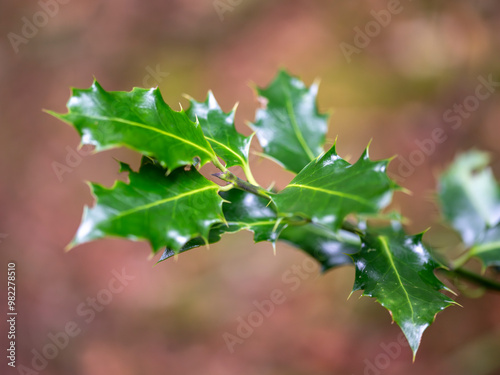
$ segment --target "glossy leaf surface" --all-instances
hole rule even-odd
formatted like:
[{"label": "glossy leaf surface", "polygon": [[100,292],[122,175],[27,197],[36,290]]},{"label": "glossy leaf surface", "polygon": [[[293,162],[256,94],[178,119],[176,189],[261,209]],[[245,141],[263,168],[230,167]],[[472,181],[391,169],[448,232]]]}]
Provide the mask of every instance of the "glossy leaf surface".
[{"label": "glossy leaf surface", "polygon": [[217,194],[219,186],[206,179],[194,169],[186,171],[180,167],[166,177],[164,168],[151,164],[142,165],[139,172],[132,171],[128,165],[121,163],[121,170],[129,172],[129,184],[119,181],[110,189],[97,184],[90,184],[97,203],[91,208],[85,208],[83,220],[71,245],[75,245],[108,236],[123,237],[135,240],[146,240],[150,242],[154,252],[165,246],[177,251],[191,239],[197,237],[208,238],[209,231],[213,224],[223,221],[222,206],[223,199]]},{"label": "glossy leaf surface", "polygon": [[206,139],[200,126],[192,122],[184,111],[177,112],[172,109],[164,102],[159,89],[144,89],[136,88],[129,92],[107,92],[95,81],[89,89],[74,89],[68,104],[69,113],[65,114],[50,113],[75,127],[81,136],[81,144],[93,144],[100,151],[115,147],[124,146],[140,152],[145,155],[155,157],[165,167],[172,170],[181,166],[193,164],[195,158],[199,160],[201,165],[215,158],[214,152]]},{"label": "glossy leaf surface", "polygon": [[280,71],[272,83],[267,88],[258,88],[257,92],[263,107],[257,110],[255,123],[251,125],[255,131],[265,154],[280,163],[288,170],[297,173],[306,165],[323,152],[323,147],[328,125],[328,116],[318,112],[316,101],[318,85],[314,84],[307,88],[302,81],[284,71]]},{"label": "glossy leaf surface", "polygon": [[[245,229],[254,232],[254,242],[266,241],[273,242],[277,240],[282,240],[304,251],[320,263],[324,271],[334,267],[352,263],[351,258],[347,255],[359,251],[359,240],[348,233],[334,234],[320,227],[311,224],[287,226],[283,224],[277,226],[276,232],[273,232],[278,217],[266,199],[240,190],[233,190],[220,193],[223,198],[232,203],[224,202],[223,209],[227,224],[215,224],[210,231],[209,243],[214,243],[219,241],[224,233],[235,232]],[[180,251],[183,252],[204,245],[202,238],[190,240]],[[167,259],[176,254],[171,250],[167,248],[159,261]]]},{"label": "glossy leaf surface", "polygon": [[236,131],[234,124],[235,111],[234,110],[229,113],[224,113],[217,102],[212,92],[209,92],[205,102],[198,102],[190,98],[191,107],[186,111],[190,119],[195,122],[197,118],[206,138],[210,143],[215,153],[225,161],[227,167],[236,166],[247,168],[248,164],[249,148],[253,136],[246,137]]},{"label": "glossy leaf surface", "polygon": [[234,189],[227,192],[221,193],[221,196],[230,203],[224,203],[223,210],[227,223],[235,228],[244,229],[254,232],[254,242],[266,241],[275,242],[278,235],[283,227],[283,225],[278,225],[275,229],[277,218],[276,213],[269,204],[269,200],[241,190]]},{"label": "glossy leaf surface", "polygon": [[419,346],[423,332],[434,320],[436,314],[454,302],[448,297],[439,291],[446,288],[434,274],[434,270],[439,266],[422,243],[421,235],[407,236],[395,231],[391,235],[388,231],[383,235],[368,235],[363,238],[360,252],[352,255],[356,269],[353,291],[364,290],[363,294],[374,298],[391,313],[393,320],[400,326],[408,341],[415,356]]},{"label": "glossy leaf surface", "polygon": [[197,237],[192,239],[185,244],[179,251],[175,251],[172,249],[167,247],[163,252],[158,262],[159,263],[168,259],[176,255],[187,251],[193,249],[203,246],[207,244],[212,244],[220,241],[223,234],[228,233],[236,232],[241,229],[237,227],[227,226],[224,224],[214,224],[210,230],[208,238],[208,241],[206,241],[201,237]]},{"label": "glossy leaf surface", "polygon": [[[235,110],[225,114],[210,91],[204,103],[191,99],[188,112],[172,110],[164,101],[158,89],[134,89],[130,92],[107,92],[96,82],[88,89],[74,89],[68,105],[68,114],[52,114],[75,127],[82,137],[82,143],[95,145],[97,151],[124,146],[143,154],[143,162],[138,173],[122,162],[121,168],[128,173],[129,183],[116,182],[111,188],[90,184],[97,203],[91,208],[86,207],[81,225],[71,246],[103,237],[116,237],[149,241],[154,252],[166,248],[160,262],[184,251],[220,241],[224,234],[245,229],[254,232],[254,241],[285,242],[303,251],[318,261],[324,271],[341,265],[354,264],[356,273],[353,290],[363,290],[363,294],[374,297],[387,309],[406,336],[415,355],[419,346],[423,332],[434,321],[436,314],[454,302],[441,291],[446,288],[433,273],[440,265],[422,243],[422,235],[407,236],[399,225],[400,217],[383,213],[398,186],[385,174],[389,160],[372,161],[366,150],[357,162],[351,164],[337,155],[335,145],[325,153],[323,148],[327,131],[327,116],[318,112],[316,83],[308,87],[299,79],[282,70],[267,87],[257,89],[260,104],[253,127],[266,155],[298,175],[279,193],[261,188],[253,177],[248,162],[251,136],[246,137],[236,131],[234,124]],[[440,179],[439,197],[445,217],[460,235],[469,249],[462,259],[479,258],[485,266],[500,266],[500,188],[487,166],[489,159],[485,153],[474,151],[461,156]],[[498,283],[459,268],[457,260],[449,274],[498,289]],[[221,170],[214,175],[228,184],[222,187],[202,176],[196,169],[211,161]],[[239,167],[244,170],[247,181],[239,178],[227,167]],[[392,228],[374,228],[373,222],[391,221]],[[218,159],[224,160],[225,168]]]},{"label": "glossy leaf surface", "polygon": [[322,227],[312,224],[308,224],[301,226],[289,226],[282,231],[279,237],[279,241],[284,241],[302,250],[320,263],[323,273],[335,267],[352,264],[352,260],[349,255],[360,251],[360,242],[359,237],[348,232],[340,230],[339,232],[334,233]]},{"label": "glossy leaf surface", "polygon": [[[226,223],[220,224],[216,224],[211,228],[209,236],[209,243],[215,243],[219,241],[224,233],[233,233],[242,230],[248,230],[254,232],[254,242],[269,241],[273,243],[276,241],[278,233],[282,230],[284,226],[280,225],[274,230],[276,224],[277,218],[275,211],[268,205],[269,201],[263,198],[241,190],[232,189],[226,192],[220,192],[220,196],[224,199],[223,207],[223,211]],[[197,238],[188,242],[179,252],[183,252],[201,246],[206,245],[202,238]],[[169,258],[176,253],[167,247],[159,261],[162,261]]]},{"label": "glossy leaf surface", "polygon": [[393,191],[399,187],[387,176],[386,171],[388,160],[370,161],[367,149],[358,161],[352,165],[337,155],[334,145],[329,151],[306,166],[291,182],[282,192],[272,196],[281,215],[288,216],[298,215],[311,219],[313,223],[321,225],[333,231],[340,228],[345,217],[352,213],[376,213],[387,205],[391,200]]}]

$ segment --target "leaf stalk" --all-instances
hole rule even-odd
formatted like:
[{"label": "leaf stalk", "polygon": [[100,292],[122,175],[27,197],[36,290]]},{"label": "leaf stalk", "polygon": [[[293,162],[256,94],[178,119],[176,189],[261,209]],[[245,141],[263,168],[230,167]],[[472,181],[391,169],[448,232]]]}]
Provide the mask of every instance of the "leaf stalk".
[{"label": "leaf stalk", "polygon": [[233,174],[233,173],[226,169],[225,171],[213,174],[213,176],[218,177],[218,178],[231,184],[236,188],[249,192],[258,196],[264,197],[268,199],[271,199],[268,191],[259,186],[250,183],[241,179]]},{"label": "leaf stalk", "polygon": [[244,165],[243,163],[242,169],[249,183],[256,186],[260,186],[259,185],[255,179],[251,171],[249,164],[245,163]]}]

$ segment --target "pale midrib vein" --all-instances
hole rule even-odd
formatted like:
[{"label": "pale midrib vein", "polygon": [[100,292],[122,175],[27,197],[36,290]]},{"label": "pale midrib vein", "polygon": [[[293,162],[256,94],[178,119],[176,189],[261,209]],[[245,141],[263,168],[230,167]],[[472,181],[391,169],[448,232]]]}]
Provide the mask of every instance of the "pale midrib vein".
[{"label": "pale midrib vein", "polygon": [[238,225],[248,227],[264,225],[270,225],[275,223],[277,221],[275,220],[267,220],[267,221],[247,222],[234,221],[230,221],[226,222],[230,225],[232,224],[234,225]]},{"label": "pale midrib vein", "polygon": [[303,188],[311,190],[318,191],[331,195],[335,195],[344,198],[346,198],[357,201],[368,206],[372,206],[372,204],[368,201],[364,199],[351,194],[339,192],[311,186],[299,184],[289,184],[286,188],[292,187]]},{"label": "pale midrib vein", "polygon": [[207,186],[202,188],[194,190],[171,197],[167,198],[154,202],[141,206],[130,209],[122,212],[112,218],[111,220],[115,220],[134,213],[141,211],[173,201],[178,200],[187,196],[199,193],[203,191],[214,189],[218,189],[218,186]]},{"label": "pale midrib vein", "polygon": [[133,126],[139,127],[145,129],[162,134],[169,137],[176,139],[182,142],[190,145],[204,152],[212,157],[214,156],[212,152],[194,143],[176,135],[171,133],[166,132],[160,129],[136,122],[118,118],[112,117],[95,116],[85,115],[85,117],[96,120],[111,121],[119,122]]},{"label": "pale midrib vein", "polygon": [[382,236],[379,236],[379,240],[382,245],[382,247],[393,269],[399,283],[406,297],[409,306],[411,311],[412,321],[414,324],[414,312],[412,304],[408,293],[405,288],[401,278],[394,262],[391,252],[390,252],[386,238]]},{"label": "pale midrib vein", "polygon": [[243,165],[246,165],[247,163],[241,156],[232,149],[226,145],[212,138],[208,137],[205,136],[206,139],[217,144],[226,149],[233,154],[241,161]]},{"label": "pale midrib vein", "polygon": [[500,241],[495,241],[497,242],[486,243],[488,244],[477,245],[472,248],[471,253],[471,254],[475,255],[487,252],[495,249],[500,250]]},{"label": "pale midrib vein", "polygon": [[291,100],[290,95],[287,91],[286,93],[287,99],[286,101],[287,105],[286,104],[288,114],[290,118],[294,132],[300,144],[304,150],[311,161],[315,159],[315,157],[312,151],[307,144],[301,132],[300,131],[293,109]]}]

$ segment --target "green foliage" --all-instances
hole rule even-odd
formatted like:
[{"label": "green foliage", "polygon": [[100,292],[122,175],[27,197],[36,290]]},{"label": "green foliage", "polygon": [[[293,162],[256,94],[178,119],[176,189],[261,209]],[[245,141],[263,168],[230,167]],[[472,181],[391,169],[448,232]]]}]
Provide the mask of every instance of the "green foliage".
[{"label": "green foliage", "polygon": [[217,193],[219,189],[218,185],[206,179],[195,169],[187,171],[179,167],[167,176],[165,168],[153,163],[143,164],[138,172],[134,172],[127,164],[121,163],[121,170],[129,173],[129,184],[118,181],[110,190],[98,184],[90,184],[97,202],[95,206],[85,210],[81,225],[72,243],[74,245],[109,236],[125,237],[133,240],[144,239],[149,241],[154,251],[166,246],[178,250],[195,235],[207,239],[211,225],[224,221],[222,213],[222,199]]},{"label": "green foliage", "polygon": [[373,214],[378,212],[390,202],[392,195],[392,191],[398,186],[386,175],[386,168],[388,161],[384,160],[375,162],[371,161],[366,150],[358,161],[352,165],[337,155],[334,145],[328,152],[308,164],[291,182],[284,190],[272,197],[280,214],[286,216],[304,216],[315,224],[321,225],[334,231],[339,229],[342,225],[346,216],[353,213]]},{"label": "green foliage", "polygon": [[460,260],[460,264],[472,257],[478,257],[485,266],[500,265],[500,188],[493,175],[491,169],[487,167],[490,159],[487,153],[473,150],[459,156],[449,168],[440,178],[438,195],[445,220],[459,233],[464,244],[469,249]]},{"label": "green foliage", "polygon": [[[353,291],[362,290],[364,295],[372,296],[389,311],[406,336],[415,355],[424,331],[434,320],[436,314],[455,302],[442,292],[444,285],[434,274],[435,269],[450,267],[447,271],[500,290],[500,284],[457,267],[476,256],[487,266],[500,264],[500,193],[491,171],[485,167],[489,159],[483,153],[473,152],[460,157],[440,179],[439,196],[445,218],[460,235],[468,251],[453,265],[439,263],[422,242],[422,235],[411,236],[405,233],[397,220],[399,215],[388,215],[383,212],[399,187],[385,174],[389,160],[370,160],[367,148],[358,161],[352,165],[337,155],[335,145],[324,153],[327,117],[319,113],[316,102],[317,84],[308,87],[298,79],[281,70],[269,87],[257,89],[261,104],[252,127],[255,131],[266,156],[282,164],[284,168],[298,174],[281,192],[264,189],[253,178],[248,161],[252,136],[247,137],[237,132],[234,125],[235,110],[225,114],[210,91],[204,103],[190,99],[190,108],[186,111],[174,112],[163,100],[158,90],[135,89],[130,92],[107,92],[96,82],[87,90],[73,90],[66,114],[52,114],[75,127],[82,137],[82,143],[94,144],[97,151],[119,146],[129,147],[143,155],[143,161],[138,173],[122,162],[120,170],[128,172],[129,183],[118,182],[110,189],[91,183],[96,202],[92,208],[85,208],[83,220],[71,245],[111,236],[149,241],[154,253],[165,247],[159,262],[178,254],[220,240],[227,233],[249,230],[254,232],[254,241],[285,242],[301,250],[318,261],[324,271],[343,265],[355,265],[356,274]],[[222,186],[214,183],[198,170],[210,161],[221,171],[214,175],[228,184]],[[237,178],[230,168],[242,168],[247,180]],[[389,229],[376,223],[392,219]]]},{"label": "green foliage", "polygon": [[190,97],[190,107],[186,112],[190,119],[195,122],[198,120],[205,136],[218,156],[226,162],[226,167],[239,166],[245,169],[249,168],[248,161],[250,144],[253,136],[245,137],[236,131],[234,124],[235,111],[234,110],[229,113],[224,113],[218,104],[212,92],[208,92],[207,98],[204,103],[197,102]]},{"label": "green foliage", "polygon": [[356,270],[354,287],[353,291],[364,290],[364,295],[376,298],[379,303],[389,310],[394,321],[400,326],[408,340],[411,348],[416,353],[424,330],[433,322],[437,313],[454,302],[439,291],[446,288],[436,277],[433,272],[439,265],[431,256],[422,243],[422,234],[413,236],[407,236],[399,230],[386,230],[381,233],[373,234],[369,233],[363,237],[361,251],[353,255]]},{"label": "green foliage", "polygon": [[53,114],[76,128],[82,138],[82,144],[90,144],[95,146],[97,151],[102,151],[113,147],[124,146],[138,151],[144,155],[154,157],[165,167],[171,170],[192,164],[196,157],[202,165],[216,158],[215,154],[199,126],[191,121],[184,111],[177,112],[173,110],[163,101],[160,91],[156,89],[147,90],[136,88],[130,92],[106,92],[97,81],[90,88],[84,90],[74,89],[68,105],[69,112],[63,115]]},{"label": "green foliage", "polygon": [[[224,233],[232,233],[242,230],[248,230],[254,232],[254,242],[268,241],[273,243],[278,239],[288,243],[304,251],[318,261],[325,271],[334,267],[352,263],[351,258],[346,254],[352,254],[360,250],[360,238],[347,231],[343,230],[332,232],[323,227],[312,224],[292,223],[287,225],[279,224],[278,228],[274,228],[278,219],[276,211],[269,204],[269,200],[241,190],[233,189],[227,192],[219,193],[225,201],[223,205],[223,212],[227,223],[214,225],[211,230],[208,239],[210,243],[218,242]],[[190,241],[179,251],[182,252],[205,245],[205,241],[200,237]],[[173,249],[166,249],[159,261],[165,260],[175,255]]]},{"label": "green foliage", "polygon": [[266,88],[258,88],[257,92],[263,108],[257,110],[256,119],[252,126],[255,130],[259,141],[265,152],[265,155],[283,165],[285,169],[298,173],[305,166],[323,152],[323,147],[328,126],[326,115],[319,114],[316,104],[318,85],[314,84],[308,89],[303,82],[284,71],[280,71],[274,81]]},{"label": "green foliage", "polygon": [[481,241],[475,244],[470,249],[465,255],[465,261],[472,257],[477,257],[483,263],[483,267],[494,266],[500,266],[500,226],[499,225],[487,230],[484,235]]}]

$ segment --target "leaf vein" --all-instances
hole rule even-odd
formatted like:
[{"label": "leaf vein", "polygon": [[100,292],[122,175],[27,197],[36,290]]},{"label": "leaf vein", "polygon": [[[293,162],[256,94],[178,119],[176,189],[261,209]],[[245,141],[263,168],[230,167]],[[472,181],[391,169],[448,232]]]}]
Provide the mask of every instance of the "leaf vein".
[{"label": "leaf vein", "polygon": [[[219,189],[219,186],[205,186],[205,187],[194,190],[171,197],[160,200],[153,202],[124,211],[117,215],[112,218],[112,221],[128,215],[157,206],[167,203],[174,200],[176,204],[179,199],[192,195],[199,193],[203,191],[214,189]],[[175,210],[175,205],[174,208]]]},{"label": "leaf vein", "polygon": [[242,163],[244,165],[248,164],[247,163],[241,156],[232,149],[226,145],[210,137],[204,137],[211,142],[213,142],[226,149],[230,152],[234,154]]},{"label": "leaf vein", "polygon": [[286,188],[294,187],[308,189],[310,190],[322,192],[331,195],[335,195],[344,198],[350,199],[358,202],[370,207],[372,207],[372,204],[367,200],[351,194],[337,191],[329,190],[317,187],[292,183],[294,184],[289,184]]},{"label": "leaf vein", "polygon": [[411,302],[410,297],[403,283],[396,266],[392,255],[388,247],[388,244],[386,238],[380,235],[379,240],[382,245],[382,248],[388,259],[392,268],[394,269],[394,272],[402,290],[403,290],[411,312],[412,321],[415,325],[414,318],[414,313],[413,306]]},{"label": "leaf vein", "polygon": [[287,98],[286,102],[286,106],[287,112],[289,117],[295,134],[300,144],[304,150],[311,161],[315,159],[315,157],[312,151],[307,144],[302,134],[298,125],[296,117],[292,106],[292,102],[291,97],[289,91],[285,88],[285,93]]},{"label": "leaf vein", "polygon": [[196,144],[186,139],[160,129],[149,126],[145,124],[118,118],[114,117],[110,117],[85,115],[84,117],[97,120],[118,122],[126,124],[130,126],[134,126],[162,134],[168,137],[170,137],[178,140],[202,151],[212,157],[214,156],[213,152]]}]

